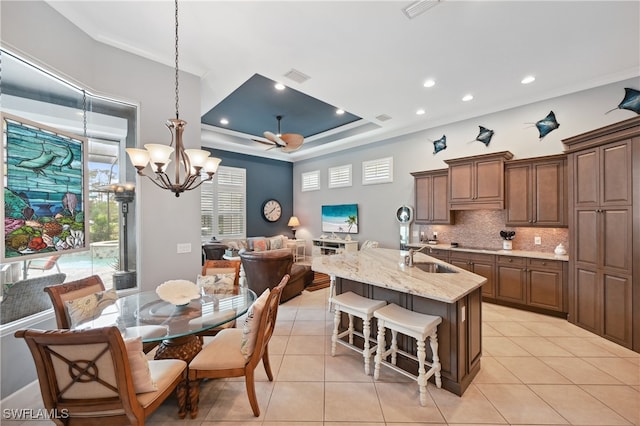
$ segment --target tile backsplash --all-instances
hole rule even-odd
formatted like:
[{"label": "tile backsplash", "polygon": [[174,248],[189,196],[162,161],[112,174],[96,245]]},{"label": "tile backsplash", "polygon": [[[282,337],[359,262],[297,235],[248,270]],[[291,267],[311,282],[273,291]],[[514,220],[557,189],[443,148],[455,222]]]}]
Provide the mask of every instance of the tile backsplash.
[{"label": "tile backsplash", "polygon": [[[553,252],[556,246],[561,243],[568,249],[568,228],[541,228],[509,227],[505,226],[505,210],[472,210],[468,211],[454,211],[454,225],[416,225],[418,231],[424,233],[425,239],[430,238],[436,231],[438,241],[445,244],[456,242],[462,247],[472,247],[498,250],[502,248],[503,241],[500,235],[501,230],[515,231],[516,235],[512,242],[512,249],[541,252]],[[534,244],[534,237],[540,237],[541,245]]]}]

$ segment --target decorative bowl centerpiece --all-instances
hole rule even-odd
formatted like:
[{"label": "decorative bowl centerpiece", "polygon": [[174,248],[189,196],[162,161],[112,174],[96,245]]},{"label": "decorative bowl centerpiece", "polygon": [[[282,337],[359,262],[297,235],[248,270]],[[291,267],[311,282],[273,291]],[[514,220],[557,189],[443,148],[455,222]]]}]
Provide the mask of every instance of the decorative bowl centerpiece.
[{"label": "decorative bowl centerpiece", "polygon": [[185,280],[170,280],[163,283],[156,288],[156,292],[161,299],[177,306],[186,305],[192,300],[200,297],[200,291],[198,287],[195,283]]}]

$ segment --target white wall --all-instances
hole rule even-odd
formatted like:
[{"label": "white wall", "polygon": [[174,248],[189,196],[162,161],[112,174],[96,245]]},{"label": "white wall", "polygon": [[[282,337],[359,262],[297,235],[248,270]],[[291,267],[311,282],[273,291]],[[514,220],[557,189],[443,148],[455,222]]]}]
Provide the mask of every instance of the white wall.
[{"label": "white wall", "polygon": [[[307,240],[321,235],[321,205],[326,204],[359,203],[359,235],[352,237],[361,242],[368,239],[379,241],[383,246],[397,248],[399,244],[399,226],[395,219],[395,211],[403,204],[414,205],[413,178],[409,172],[446,168],[444,160],[509,150],[516,159],[563,153],[562,139],[636,116],[632,111],[617,109],[608,114],[604,113],[617,106],[623,98],[625,87],[640,89],[640,79],[636,78],[548,100],[398,137],[371,145],[294,163],[294,213],[302,223],[296,235]],[[362,185],[361,171],[362,161],[394,156],[394,183],[375,185]],[[347,188],[327,189],[327,172],[328,168],[352,163],[353,177],[353,186]],[[301,173],[320,169],[321,177],[321,191],[300,192]],[[541,140],[533,123],[546,117],[552,109],[561,126]],[[472,142],[478,134],[479,125],[492,129],[496,132],[488,147],[479,141]],[[447,148],[434,155],[432,141],[439,139],[444,134],[447,138]]]}]

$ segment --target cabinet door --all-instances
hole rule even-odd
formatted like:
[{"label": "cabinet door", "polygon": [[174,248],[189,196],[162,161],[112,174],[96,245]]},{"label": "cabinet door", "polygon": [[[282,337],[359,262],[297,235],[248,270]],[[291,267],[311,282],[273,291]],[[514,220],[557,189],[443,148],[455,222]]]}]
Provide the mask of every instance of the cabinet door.
[{"label": "cabinet door", "polygon": [[632,158],[631,145],[630,141],[623,141],[623,142],[606,145],[600,148],[601,163],[600,182],[600,202],[602,206],[621,205],[632,205]]},{"label": "cabinet door", "polygon": [[506,224],[512,226],[530,226],[532,221],[531,214],[533,209],[531,204],[532,200],[530,185],[531,179],[531,167],[527,164],[520,164],[518,165],[510,165],[505,168],[505,175],[506,201],[505,205],[506,213]]},{"label": "cabinet door", "polygon": [[475,182],[473,176],[474,172],[473,162],[470,162],[453,165],[450,166],[449,173],[449,181],[450,185],[449,192],[450,195],[449,200],[451,203],[465,201],[471,201],[474,197],[474,186]]},{"label": "cabinet door", "polygon": [[475,163],[475,195],[474,199],[477,201],[499,201],[504,199],[504,160],[477,160]]},{"label": "cabinet door", "polygon": [[487,278],[487,282],[483,285],[482,290],[482,296],[490,298],[495,298],[495,280],[494,265],[490,263],[484,263],[476,261],[473,264],[473,272],[486,278]]},{"label": "cabinet door", "polygon": [[599,277],[595,269],[576,267],[574,273],[575,311],[575,320],[576,324],[594,333],[600,334],[600,324],[602,300],[601,286],[597,284]]},{"label": "cabinet door", "polygon": [[598,180],[600,163],[599,162],[598,147],[593,149],[582,151],[574,154],[573,172],[574,180],[574,207],[582,207],[595,206],[599,205],[599,199]]},{"label": "cabinet door", "polygon": [[603,274],[603,305],[602,303],[603,314],[602,335],[615,342],[627,347],[631,347],[632,333],[632,289],[630,276],[607,274]]},{"label": "cabinet door", "polygon": [[567,201],[565,195],[566,182],[565,177],[565,160],[556,160],[554,161],[535,163],[532,166],[532,195],[533,203],[532,222],[538,226],[567,226]]},{"label": "cabinet door", "polygon": [[415,219],[417,223],[428,222],[431,220],[432,214],[432,201],[433,197],[432,188],[432,176],[422,176],[420,177],[414,177],[415,187],[415,202],[416,206],[415,213]]},{"label": "cabinet door", "polygon": [[440,173],[442,174],[433,175],[432,180],[432,215],[431,219],[432,223],[445,224],[452,224],[452,215],[449,208],[448,189],[448,173]]},{"label": "cabinet door", "polygon": [[452,254],[450,257],[449,263],[455,266],[468,271],[473,272],[473,266],[468,258],[462,257],[457,253],[455,259]]},{"label": "cabinet door", "polygon": [[562,286],[562,271],[546,270],[528,267],[527,302],[528,305],[561,312],[563,309]]},{"label": "cabinet door", "polygon": [[522,258],[508,258],[508,260],[500,261],[497,265],[496,296],[497,299],[523,304],[526,303],[526,294],[525,290],[526,276],[526,259]]},{"label": "cabinet door", "polygon": [[575,256],[575,260],[578,264],[595,269],[599,263],[598,254],[599,237],[598,222],[598,217],[599,213],[594,209],[577,209],[574,214],[575,220],[575,224],[573,232],[573,241]]},{"label": "cabinet door", "polygon": [[628,274],[632,274],[632,211],[630,207],[623,207],[619,208],[608,208],[600,210],[598,217],[600,224],[601,234],[597,246],[600,250],[600,264],[607,271],[614,271],[618,273]]}]

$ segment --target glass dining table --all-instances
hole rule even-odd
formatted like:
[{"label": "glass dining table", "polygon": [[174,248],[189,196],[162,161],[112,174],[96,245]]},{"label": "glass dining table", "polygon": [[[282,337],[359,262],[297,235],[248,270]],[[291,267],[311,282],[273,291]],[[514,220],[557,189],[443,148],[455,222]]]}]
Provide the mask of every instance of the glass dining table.
[{"label": "glass dining table", "polygon": [[160,342],[155,355],[155,359],[181,359],[189,363],[202,348],[202,339],[198,334],[231,322],[246,313],[251,304],[256,300],[256,294],[246,287],[236,286],[232,288],[205,294],[184,305],[174,305],[160,298],[155,291],[145,291],[120,297],[112,304],[106,307],[92,319],[75,326],[75,330],[111,326],[118,326],[124,338],[141,336],[143,344]]}]

